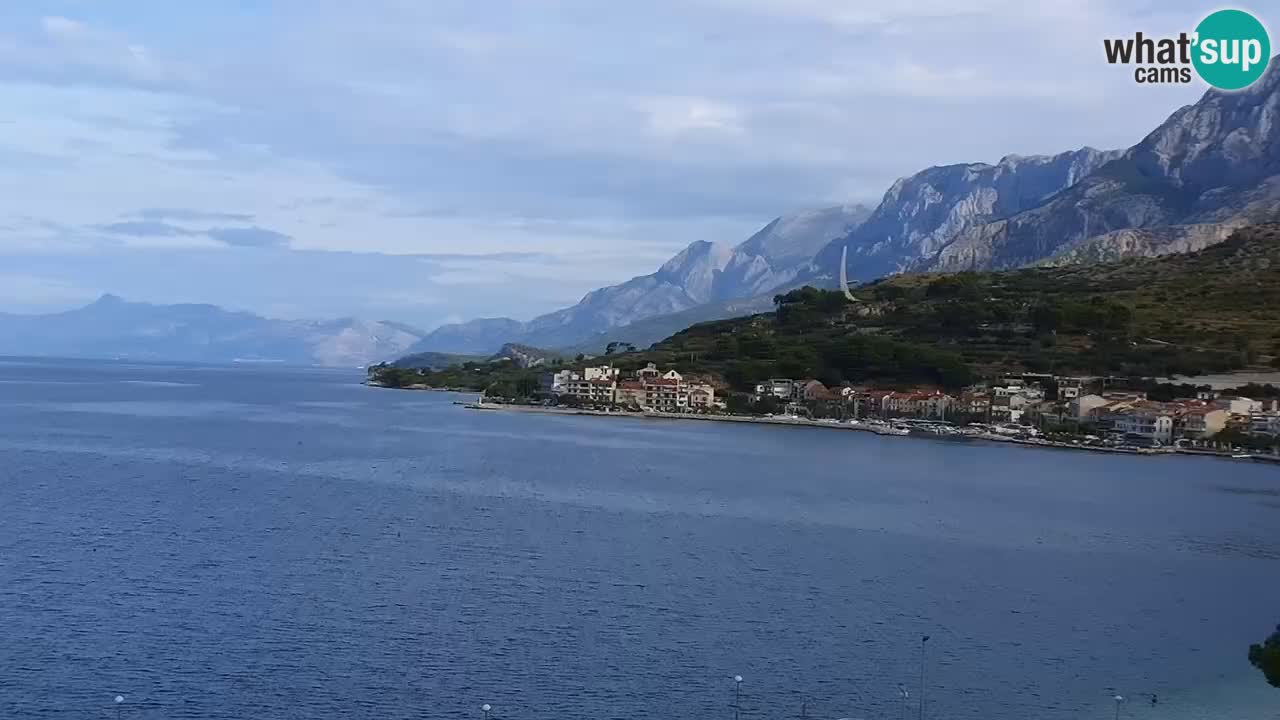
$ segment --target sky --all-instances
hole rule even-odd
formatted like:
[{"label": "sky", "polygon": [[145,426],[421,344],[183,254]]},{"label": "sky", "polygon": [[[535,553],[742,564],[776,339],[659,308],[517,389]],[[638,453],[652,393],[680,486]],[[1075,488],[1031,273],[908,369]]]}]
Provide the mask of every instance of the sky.
[{"label": "sky", "polygon": [[1173,1],[853,0],[420,0],[31,1],[0,3],[0,312],[51,312],[75,307],[108,292],[153,303],[207,302],[275,317],[392,319],[425,328],[480,316],[528,317],[574,303],[588,290],[650,272],[693,240],[739,243],[778,214],[850,202],[877,202],[893,180],[933,165],[1133,144],[1205,86],[1141,86],[1102,58],[1102,38],[1187,31],[1217,5]]}]

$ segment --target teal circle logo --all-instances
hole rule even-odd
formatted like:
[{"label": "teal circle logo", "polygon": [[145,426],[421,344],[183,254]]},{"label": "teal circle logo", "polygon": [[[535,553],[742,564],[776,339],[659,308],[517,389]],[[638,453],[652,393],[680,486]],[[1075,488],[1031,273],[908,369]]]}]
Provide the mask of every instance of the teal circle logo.
[{"label": "teal circle logo", "polygon": [[1271,50],[1266,28],[1252,15],[1239,9],[1218,10],[1204,18],[1197,27],[1192,61],[1200,77],[1211,86],[1224,90],[1238,90],[1249,86],[1261,77],[1269,62]]}]

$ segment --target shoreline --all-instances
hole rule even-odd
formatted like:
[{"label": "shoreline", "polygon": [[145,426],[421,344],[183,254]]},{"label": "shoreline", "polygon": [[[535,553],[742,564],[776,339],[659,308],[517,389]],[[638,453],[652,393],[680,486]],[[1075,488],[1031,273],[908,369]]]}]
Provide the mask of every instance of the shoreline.
[{"label": "shoreline", "polygon": [[1253,455],[1238,457],[1233,454],[1203,450],[1175,448],[1149,448],[1127,449],[1081,445],[1043,440],[1024,439],[988,434],[975,436],[949,437],[929,433],[913,432],[905,435],[877,432],[873,426],[802,419],[729,415],[710,415],[615,411],[490,403],[480,402],[455,402],[470,410],[490,412],[494,411],[569,416],[615,417],[647,420],[716,422],[783,426],[872,433],[880,436],[944,440],[960,442],[982,441],[1035,448],[1081,451],[1119,455],[1152,457],[1187,456],[1249,461],[1258,463],[1280,465],[1280,457]]}]

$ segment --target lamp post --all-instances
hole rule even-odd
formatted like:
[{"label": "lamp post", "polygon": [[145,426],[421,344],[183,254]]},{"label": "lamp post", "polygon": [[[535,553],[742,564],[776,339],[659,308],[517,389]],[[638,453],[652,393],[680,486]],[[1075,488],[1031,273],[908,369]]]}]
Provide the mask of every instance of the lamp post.
[{"label": "lamp post", "polygon": [[920,654],[920,678],[918,719],[923,720],[925,711],[925,679],[926,657],[926,645],[930,638],[929,634],[921,637]]},{"label": "lamp post", "polygon": [[1125,700],[1122,695],[1116,694],[1113,699],[1115,703],[1115,716],[1116,720],[1119,720],[1121,706]]},{"label": "lamp post", "polygon": [[481,705],[481,709],[483,714],[483,720],[489,720],[490,712],[492,708],[490,704],[486,703]]},{"label": "lamp post", "polygon": [[120,720],[122,713],[122,705],[125,699],[124,695],[115,695],[114,702],[116,707],[117,715],[117,720]]},{"label": "lamp post", "polygon": [[733,678],[735,685],[734,714],[734,720],[740,720],[740,691],[743,678],[741,675],[735,675]]},{"label": "lamp post", "polygon": [[904,684],[899,684],[898,689],[902,703],[902,714],[903,720],[907,720],[909,712],[909,701],[910,697],[909,692]]}]

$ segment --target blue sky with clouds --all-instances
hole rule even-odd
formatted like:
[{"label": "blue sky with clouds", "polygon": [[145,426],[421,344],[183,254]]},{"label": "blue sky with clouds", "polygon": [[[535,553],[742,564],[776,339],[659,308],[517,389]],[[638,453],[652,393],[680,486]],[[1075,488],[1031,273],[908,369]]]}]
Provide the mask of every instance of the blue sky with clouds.
[{"label": "blue sky with clouds", "polygon": [[309,0],[186,2],[167,0],[66,0],[0,4],[0,312],[42,312],[72,307],[105,292],[156,302],[208,302],[284,317],[358,316],[401,320],[428,328],[451,319],[500,314],[524,318],[574,302],[587,290],[648,272],[694,239],[739,242],[778,213],[855,200],[876,201],[894,179],[930,165],[1133,143],[1178,106],[1196,100],[1203,86],[1141,87],[1102,60],[1102,37],[1189,30],[1212,6],[1204,3],[992,0],[651,0],[641,3],[603,3],[596,0]]}]

